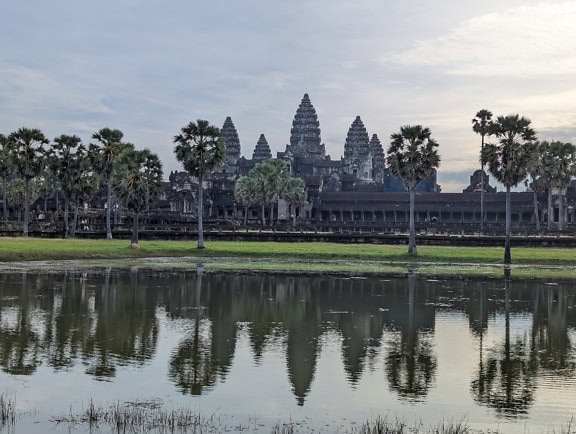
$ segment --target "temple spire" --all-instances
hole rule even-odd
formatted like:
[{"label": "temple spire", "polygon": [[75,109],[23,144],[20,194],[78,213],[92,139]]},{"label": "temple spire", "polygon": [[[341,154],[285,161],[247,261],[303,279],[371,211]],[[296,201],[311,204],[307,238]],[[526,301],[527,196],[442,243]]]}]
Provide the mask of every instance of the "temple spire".
[{"label": "temple spire", "polygon": [[261,134],[254,150],[252,159],[257,162],[259,162],[273,158],[270,147],[266,139],[264,134]]},{"label": "temple spire", "polygon": [[302,156],[308,159],[323,159],[325,156],[325,148],[321,141],[321,131],[319,126],[319,122],[315,108],[312,104],[308,94],[306,92],[297,110],[292,124],[290,140],[290,147],[293,154]]}]

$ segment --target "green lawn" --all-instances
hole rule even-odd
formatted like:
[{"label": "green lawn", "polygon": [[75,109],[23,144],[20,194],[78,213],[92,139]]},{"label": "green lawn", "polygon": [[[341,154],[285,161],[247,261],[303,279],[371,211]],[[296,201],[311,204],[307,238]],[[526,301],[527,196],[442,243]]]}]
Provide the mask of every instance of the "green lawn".
[{"label": "green lawn", "polygon": [[[128,240],[75,240],[24,238],[0,238],[0,262],[72,259],[114,259],[152,257],[208,257],[263,258],[304,261],[335,260],[347,260],[357,262],[370,261],[417,264],[435,263],[450,264],[503,264],[503,248],[493,247],[464,247],[418,246],[418,257],[407,256],[407,246],[376,245],[372,244],[301,243],[256,242],[230,242],[222,241],[206,242],[206,249],[197,250],[195,241],[144,241],[140,243],[141,249],[130,248]],[[576,249],[538,248],[512,248],[513,264],[557,266],[576,266]]]},{"label": "green lawn", "polygon": [[[418,246],[418,258],[406,255],[407,247],[369,244],[301,243],[247,242],[217,241],[207,242],[204,250],[197,250],[195,241],[142,241],[139,249],[131,248],[128,240],[75,240],[24,238],[0,238],[0,263],[5,270],[28,269],[52,269],[74,267],[130,267],[191,269],[202,263],[207,269],[237,272],[270,272],[325,273],[344,275],[380,275],[405,274],[408,269],[413,269],[422,275],[460,277],[465,276],[502,277],[504,249],[496,247],[462,247]],[[543,279],[576,279],[576,249],[529,248],[519,247],[512,249],[513,273],[514,278]],[[59,263],[60,260],[78,260],[73,263]],[[49,261],[43,264],[22,261]]]}]

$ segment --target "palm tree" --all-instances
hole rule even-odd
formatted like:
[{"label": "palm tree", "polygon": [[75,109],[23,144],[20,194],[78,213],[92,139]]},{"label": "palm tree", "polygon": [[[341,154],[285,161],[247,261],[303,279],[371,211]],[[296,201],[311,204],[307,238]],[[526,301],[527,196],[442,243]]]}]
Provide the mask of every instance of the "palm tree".
[{"label": "palm tree", "polygon": [[48,164],[57,179],[60,189],[64,195],[64,237],[67,238],[69,234],[69,210],[72,193],[78,181],[82,176],[85,171],[84,162],[87,158],[87,149],[83,146],[79,137],[66,135],[62,135],[55,138],[51,148],[48,152]]},{"label": "palm tree", "polygon": [[258,203],[258,200],[255,189],[256,190],[253,186],[254,179],[248,176],[241,176],[237,181],[235,185],[235,199],[244,206],[244,226],[248,225],[247,224],[248,213],[249,207]]},{"label": "palm tree", "polygon": [[[482,109],[476,113],[476,117],[472,120],[473,128],[472,126],[473,131],[481,136],[481,155],[484,148],[485,135],[490,135],[491,119],[493,115],[490,111],[486,109]],[[484,228],[485,213],[484,212],[484,163],[481,158],[481,228],[482,232]]]},{"label": "palm tree", "polygon": [[565,190],[569,185],[572,178],[576,173],[576,147],[570,143],[566,143],[558,141],[551,142],[542,142],[541,147],[541,164],[542,175],[548,189],[548,229],[551,230],[552,214],[552,189],[558,188],[559,216],[559,222],[558,229],[562,230],[564,226],[564,194]]},{"label": "palm tree", "polygon": [[76,180],[70,193],[70,200],[74,208],[74,221],[71,230],[71,237],[74,238],[76,233],[76,229],[78,226],[78,222],[79,210],[83,204],[91,200],[98,189],[99,185],[99,177],[92,171],[88,160],[82,160],[81,165],[84,169]]},{"label": "palm tree", "polygon": [[525,184],[533,194],[533,201],[535,222],[537,231],[540,232],[541,230],[538,199],[538,193],[543,191],[542,165],[541,150],[542,148],[540,143],[534,142],[535,149],[532,153],[532,159],[528,168],[528,174],[530,178],[530,181],[526,180]]},{"label": "palm tree", "polygon": [[432,175],[435,169],[439,167],[440,161],[440,157],[437,152],[438,143],[432,138],[430,129],[417,125],[412,126],[408,125],[400,127],[400,133],[395,133],[391,135],[391,143],[387,151],[387,163],[393,175],[400,179],[410,194],[410,221],[408,255],[417,256],[414,220],[414,213],[415,191],[417,185],[424,179]]},{"label": "palm tree", "polygon": [[498,143],[494,144],[490,143],[485,145],[481,157],[483,163],[488,165],[488,169],[496,179],[506,187],[506,222],[505,241],[504,264],[511,264],[510,240],[511,210],[511,187],[515,187],[526,178],[536,148],[532,143],[537,139],[534,130],[530,127],[531,121],[514,113],[514,115],[500,116],[493,123],[491,130],[492,134],[498,139]]},{"label": "palm tree", "polygon": [[290,178],[288,166],[284,161],[278,160],[265,160],[251,169],[246,176],[248,179],[242,182],[241,188],[245,188],[250,189],[250,192],[244,193],[250,196],[252,201],[261,205],[262,221],[262,225],[265,225],[265,208],[268,204],[270,215],[270,223],[273,224],[274,220],[273,215],[274,205],[286,190]]},{"label": "palm tree", "polygon": [[303,179],[294,177],[290,177],[287,181],[284,190],[281,194],[281,197],[285,200],[291,205],[292,211],[292,223],[294,227],[296,223],[296,207],[306,204],[307,195]]},{"label": "palm tree", "polygon": [[207,120],[198,119],[197,122],[191,122],[180,130],[182,132],[174,137],[176,159],[182,163],[185,170],[191,175],[198,178],[198,240],[197,249],[204,249],[203,222],[203,183],[205,176],[224,163],[225,149],[224,143],[221,138],[219,128],[209,124]]},{"label": "palm tree", "polygon": [[97,173],[100,174],[106,183],[107,190],[106,215],[106,223],[107,239],[112,239],[111,220],[112,198],[112,191],[113,173],[114,165],[119,156],[122,152],[125,146],[122,142],[123,134],[120,130],[107,128],[104,128],[93,134],[92,138],[98,141],[98,143],[89,145],[90,158]]},{"label": "palm tree", "polygon": [[45,151],[43,145],[48,144],[48,141],[42,132],[38,129],[21,128],[15,132],[11,133],[8,139],[9,143],[11,160],[13,162],[15,171],[24,179],[24,211],[23,236],[28,236],[29,217],[30,209],[30,181],[41,173],[45,163]]},{"label": "palm tree", "polygon": [[12,167],[9,149],[9,142],[8,137],[0,133],[0,176],[2,179],[2,195],[3,215],[3,219],[6,224],[8,218],[7,203],[6,196],[7,184],[7,180],[8,176],[12,173]]},{"label": "palm tree", "polygon": [[149,209],[161,194],[163,189],[162,176],[162,165],[157,155],[152,153],[147,149],[140,151],[133,150],[129,152],[124,153],[120,162],[114,188],[120,201],[127,209],[133,213],[133,224],[131,242],[131,247],[138,247],[138,226],[139,214]]}]

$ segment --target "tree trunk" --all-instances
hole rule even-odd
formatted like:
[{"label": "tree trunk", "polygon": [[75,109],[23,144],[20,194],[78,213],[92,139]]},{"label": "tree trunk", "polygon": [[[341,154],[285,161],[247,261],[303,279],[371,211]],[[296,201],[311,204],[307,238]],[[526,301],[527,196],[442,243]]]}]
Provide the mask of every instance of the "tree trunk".
[{"label": "tree trunk", "polygon": [[134,247],[138,246],[138,226],[139,214],[138,212],[134,212],[133,219],[132,231],[131,240],[131,245]]},{"label": "tree trunk", "polygon": [[266,222],[265,215],[265,206],[263,203],[261,206],[262,222],[262,226],[265,226]]},{"label": "tree trunk", "polygon": [[413,187],[410,191],[410,208],[409,231],[409,237],[408,254],[412,256],[416,256],[417,254],[415,232],[415,223],[414,219],[415,207],[415,191]]},{"label": "tree trunk", "polygon": [[563,231],[564,227],[564,221],[565,223],[563,196],[563,191],[561,187],[559,190],[559,224],[558,229]]},{"label": "tree trunk", "polygon": [[547,225],[547,229],[550,230],[552,229],[553,212],[552,205],[552,190],[550,186],[548,188],[548,208]]},{"label": "tree trunk", "polygon": [[76,232],[77,226],[78,228],[78,222],[79,206],[77,203],[74,207],[74,212],[73,223],[71,229],[71,238],[75,238]]},{"label": "tree trunk", "polygon": [[64,206],[64,238],[68,238],[69,232],[69,198],[67,194],[65,195]]},{"label": "tree trunk", "polygon": [[295,226],[296,226],[296,207],[294,206],[292,206],[292,221],[293,219],[292,225]]},{"label": "tree trunk", "polygon": [[504,264],[511,264],[510,237],[511,239],[511,190],[509,184],[506,187],[506,212],[505,235],[505,241]]},{"label": "tree trunk", "polygon": [[107,200],[106,219],[106,223],[107,239],[110,240],[112,239],[111,220],[111,211],[112,205],[111,201],[112,195],[112,178],[110,175],[107,180]]},{"label": "tree trunk", "polygon": [[[481,195],[480,199],[481,203],[481,208],[480,212],[481,216],[480,215],[481,219],[480,230],[482,234],[484,230],[484,188],[484,163],[482,160],[481,165]],[[482,156],[484,145],[484,134],[482,134],[481,153]]]},{"label": "tree trunk", "polygon": [[23,236],[26,237],[29,235],[29,223],[30,203],[29,188],[30,178],[25,176],[24,189],[24,213],[23,232]]},{"label": "tree trunk", "polygon": [[203,222],[203,175],[198,177],[199,182],[198,187],[198,198],[197,202],[198,206],[197,214],[198,222],[198,240],[197,249],[204,249]]},{"label": "tree trunk", "polygon": [[246,205],[244,208],[244,225],[246,228],[247,224],[248,212],[249,207]]},{"label": "tree trunk", "polygon": [[7,190],[7,182],[6,177],[3,177],[3,199],[2,197],[3,205],[3,217],[5,224],[8,220],[7,201],[6,188]]},{"label": "tree trunk", "polygon": [[274,224],[274,203],[271,203],[270,206],[270,215],[269,219],[270,221],[270,225],[273,226]]},{"label": "tree trunk", "polygon": [[533,191],[534,212],[534,213],[537,231],[540,233],[541,229],[538,204],[537,192]]}]

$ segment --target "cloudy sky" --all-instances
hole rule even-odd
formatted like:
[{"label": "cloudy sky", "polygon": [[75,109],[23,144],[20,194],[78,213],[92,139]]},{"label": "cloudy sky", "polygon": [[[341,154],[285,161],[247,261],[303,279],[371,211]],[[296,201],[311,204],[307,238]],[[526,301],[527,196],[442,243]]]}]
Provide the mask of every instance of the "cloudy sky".
[{"label": "cloudy sky", "polygon": [[478,163],[480,140],[471,130],[471,120],[479,109],[486,108],[498,115],[518,113],[531,119],[540,139],[576,140],[576,1],[486,0],[482,2],[467,0],[225,0],[28,0],[2,2],[0,9],[0,132],[7,134],[23,126],[41,128],[50,139],[61,134],[76,134],[89,143],[91,134],[104,126],[123,130],[126,140],[157,153],[164,162],[165,172],[181,169],[173,155],[172,137],[191,120],[206,119],[220,128],[226,116],[231,116],[239,132],[243,155],[249,159],[260,134],[265,133],[274,155],[288,144],[292,119],[304,93],[308,93],[318,113],[324,143],[333,160],[342,156],[346,134],[356,115],[360,115],[370,134],[378,134],[386,150],[391,134],[407,123],[427,125],[440,145],[441,163],[438,179],[444,192],[462,191]]}]

